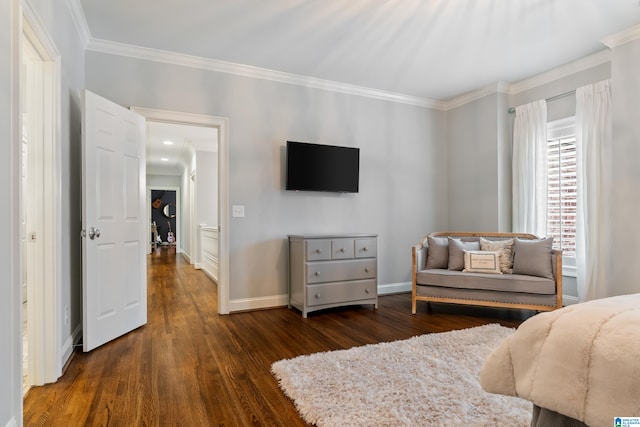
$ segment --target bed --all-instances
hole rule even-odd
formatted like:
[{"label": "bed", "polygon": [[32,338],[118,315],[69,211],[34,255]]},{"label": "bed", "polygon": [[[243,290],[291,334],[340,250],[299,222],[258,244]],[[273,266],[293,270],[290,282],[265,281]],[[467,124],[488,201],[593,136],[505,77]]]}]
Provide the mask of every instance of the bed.
[{"label": "bed", "polygon": [[538,314],[525,321],[514,334],[503,341],[486,359],[480,374],[481,385],[488,392],[521,397],[532,402],[534,406],[531,425],[535,427],[548,426],[611,426],[615,417],[640,417],[640,293],[602,299],[569,306],[552,312]]}]

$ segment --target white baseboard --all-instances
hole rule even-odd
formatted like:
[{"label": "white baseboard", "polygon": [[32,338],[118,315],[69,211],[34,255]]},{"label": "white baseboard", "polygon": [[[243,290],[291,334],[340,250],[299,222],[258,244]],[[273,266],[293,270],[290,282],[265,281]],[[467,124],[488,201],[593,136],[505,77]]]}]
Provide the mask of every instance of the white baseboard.
[{"label": "white baseboard", "polygon": [[270,308],[280,307],[288,305],[288,294],[281,295],[278,295],[266,297],[250,298],[246,299],[230,300],[229,303],[229,312],[245,311],[252,310]]},{"label": "white baseboard", "polygon": [[410,292],[412,289],[412,282],[397,282],[399,283],[379,284],[378,287],[378,295],[386,295],[390,294],[399,293]]},{"label": "white baseboard", "polygon": [[182,252],[182,255],[186,260],[189,264],[194,264],[191,261],[190,255],[185,252]]},{"label": "white baseboard", "polygon": [[6,427],[17,427],[17,423],[15,419],[15,417],[12,417],[6,425]]},{"label": "white baseboard", "polygon": [[80,323],[74,330],[69,338],[65,342],[62,347],[62,356],[60,362],[60,367],[59,372],[61,372],[62,368],[67,363],[73,352],[73,348],[74,344],[78,343],[82,332],[82,323]]},{"label": "white baseboard", "polygon": [[[283,294],[266,297],[252,298],[233,300],[229,300],[229,313],[233,312],[280,307],[288,305],[288,294]],[[384,295],[398,293],[411,292],[411,282],[400,282],[398,283],[383,284],[378,286],[378,295]],[[215,280],[206,270],[202,270],[214,280]]]},{"label": "white baseboard", "polygon": [[201,269],[203,268],[203,264],[201,263],[195,263],[194,266],[195,269]]},{"label": "white baseboard", "polygon": [[218,282],[218,278],[213,275],[210,271],[205,268],[202,268],[202,270],[205,274],[207,276],[213,281],[217,284]]}]

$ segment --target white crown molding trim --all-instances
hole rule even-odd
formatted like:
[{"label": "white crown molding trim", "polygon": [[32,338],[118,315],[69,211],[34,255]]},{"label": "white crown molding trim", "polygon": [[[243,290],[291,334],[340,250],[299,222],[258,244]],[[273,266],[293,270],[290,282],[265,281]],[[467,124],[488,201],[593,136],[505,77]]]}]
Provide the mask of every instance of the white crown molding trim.
[{"label": "white crown molding trim", "polygon": [[514,95],[560,79],[611,61],[611,53],[609,49],[604,49],[596,53],[537,75],[511,84],[508,93],[510,95]]},{"label": "white crown molding trim", "polygon": [[447,101],[446,106],[446,111],[454,109],[489,95],[496,93],[509,93],[510,88],[510,84],[503,82],[498,82],[479,89],[460,95]]},{"label": "white crown molding trim", "polygon": [[422,107],[442,110],[446,109],[446,103],[429,99],[348,84],[251,66],[155,49],[136,46],[99,39],[91,38],[87,46],[87,50],[176,65],[266,80],[341,93],[406,104]]},{"label": "white crown molding trim", "polygon": [[640,39],[640,24],[632,27],[621,32],[614,34],[603,39],[601,41],[604,45],[611,49],[612,49],[628,42],[635,40]]},{"label": "white crown molding trim", "polygon": [[65,0],[66,4],[69,11],[79,36],[81,40],[82,46],[86,49],[88,44],[91,39],[91,34],[87,22],[86,18],[79,0]]}]

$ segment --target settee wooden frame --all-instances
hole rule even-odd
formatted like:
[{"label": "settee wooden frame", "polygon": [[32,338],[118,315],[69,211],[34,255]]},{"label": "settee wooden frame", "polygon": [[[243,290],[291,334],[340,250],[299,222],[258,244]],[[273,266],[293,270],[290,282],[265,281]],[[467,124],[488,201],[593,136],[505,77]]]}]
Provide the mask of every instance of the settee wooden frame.
[{"label": "settee wooden frame", "polygon": [[417,295],[417,275],[418,271],[417,260],[417,251],[422,249],[428,236],[435,237],[444,237],[463,238],[467,237],[507,239],[512,238],[531,239],[529,240],[539,239],[535,235],[524,233],[488,232],[432,232],[423,238],[420,244],[412,246],[412,314],[416,314],[417,308],[417,301],[433,302],[448,303],[478,306],[521,309],[526,309],[538,311],[551,311],[563,307],[562,298],[562,250],[553,250],[552,253],[556,255],[555,270],[556,300],[556,306],[503,302],[489,301],[470,299],[437,297],[431,296],[421,296]]}]

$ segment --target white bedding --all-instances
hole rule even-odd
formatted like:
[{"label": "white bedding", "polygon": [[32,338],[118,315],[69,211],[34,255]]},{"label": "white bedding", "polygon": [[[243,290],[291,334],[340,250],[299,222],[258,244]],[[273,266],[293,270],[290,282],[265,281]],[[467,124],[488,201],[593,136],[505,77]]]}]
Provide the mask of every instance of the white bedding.
[{"label": "white bedding", "polygon": [[614,417],[640,417],[640,293],[597,300],[565,307],[555,311],[536,315],[524,322],[515,333],[503,341],[486,359],[480,374],[481,385],[488,392],[521,397],[531,401],[537,405],[579,420],[590,426],[612,426]]}]

